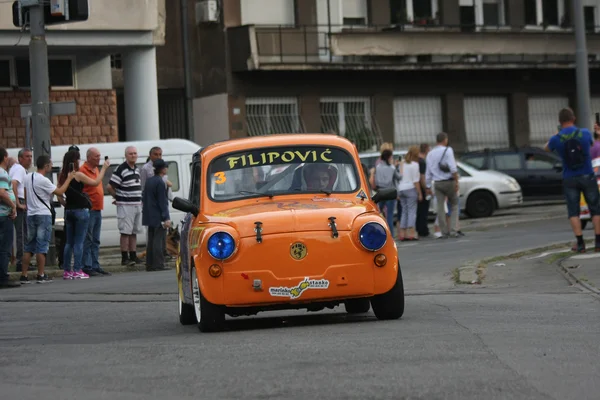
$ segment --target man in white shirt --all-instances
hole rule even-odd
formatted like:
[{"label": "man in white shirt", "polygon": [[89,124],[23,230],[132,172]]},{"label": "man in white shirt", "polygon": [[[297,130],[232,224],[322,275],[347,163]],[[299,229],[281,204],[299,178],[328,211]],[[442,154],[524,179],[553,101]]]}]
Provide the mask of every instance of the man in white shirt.
[{"label": "man in white shirt", "polygon": [[[427,156],[426,161],[426,180],[427,194],[431,195],[432,182],[436,183],[434,188],[437,201],[437,214],[439,218],[439,224],[443,238],[452,237],[458,237],[457,230],[459,214],[458,205],[459,177],[454,153],[452,148],[448,146],[448,135],[442,131],[436,138],[436,145]],[[448,198],[451,210],[449,230],[446,222],[443,198]]]},{"label": "man in white shirt", "polygon": [[16,255],[16,272],[22,272],[22,261],[24,246],[24,242],[26,238],[27,232],[26,222],[27,212],[24,190],[24,182],[27,176],[27,172],[31,166],[32,162],[32,151],[27,148],[22,148],[18,154],[18,163],[16,163],[9,169],[9,175],[12,181],[13,191],[17,198],[17,216],[14,222],[16,232],[16,236],[15,240],[17,248]]},{"label": "man in white shirt", "polygon": [[66,191],[76,172],[77,171],[73,171],[69,174],[62,187],[58,188],[45,176],[52,171],[52,160],[46,155],[41,155],[36,159],[37,172],[32,173],[27,176],[24,183],[27,203],[28,216],[27,217],[27,228],[28,232],[24,250],[22,274],[20,279],[21,283],[29,283],[27,272],[32,255],[36,253],[36,258],[38,271],[37,280],[38,283],[45,283],[53,280],[44,273],[46,257],[49,247],[52,229],[52,199],[55,195],[62,196]]}]

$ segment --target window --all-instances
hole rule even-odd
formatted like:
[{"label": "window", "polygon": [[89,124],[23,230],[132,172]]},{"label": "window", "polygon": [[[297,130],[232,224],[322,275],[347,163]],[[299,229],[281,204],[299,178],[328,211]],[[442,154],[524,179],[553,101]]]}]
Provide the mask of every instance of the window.
[{"label": "window", "polygon": [[389,0],[390,5],[391,19],[391,24],[405,24],[408,22],[407,13],[407,7],[406,3],[411,0]]},{"label": "window", "polygon": [[[51,87],[74,87],[74,69],[73,60],[69,58],[65,58],[63,59],[49,59],[48,64],[49,82]],[[23,58],[17,58],[15,61],[17,76],[17,83],[19,87],[24,88],[30,87],[30,68],[29,59]]]},{"label": "window", "polygon": [[9,88],[12,86],[11,83],[11,75],[10,60],[6,59],[0,59],[0,88]]},{"label": "window", "polygon": [[283,133],[297,133],[302,132],[299,115],[297,99],[293,98],[246,98],[246,119],[248,134],[250,136],[256,136]]},{"label": "window", "polygon": [[329,146],[297,146],[293,147],[276,147],[247,150],[221,156],[211,162],[208,172],[208,192],[210,197],[216,201],[229,201],[246,198],[266,197],[273,195],[282,196],[303,193],[350,193],[356,191],[359,185],[358,170],[351,155],[344,150]]},{"label": "window", "polygon": [[514,154],[495,154],[494,156],[495,166],[494,170],[515,170],[522,169],[521,160],[521,155],[518,153]]},{"label": "window", "polygon": [[342,21],[343,25],[365,25],[367,22],[368,11],[367,8],[367,0],[342,0]]},{"label": "window", "polygon": [[559,11],[558,0],[542,0],[542,7],[543,19],[544,25],[549,25],[556,26],[560,25]]},{"label": "window", "polygon": [[370,98],[323,98],[320,103],[321,133],[334,133],[347,138],[355,143],[360,150],[370,147],[370,143],[373,142],[374,136],[372,129],[372,120]]},{"label": "window", "polygon": [[241,15],[242,25],[295,25],[295,7],[294,0],[241,0]]},{"label": "window", "polygon": [[470,177],[472,176],[463,169],[459,167],[457,167],[457,171],[460,177]]},{"label": "window", "polygon": [[486,157],[483,155],[479,156],[470,156],[462,158],[461,157],[461,161],[479,170],[481,170],[485,168],[485,163]]},{"label": "window", "polygon": [[116,70],[121,70],[122,68],[122,58],[121,54],[114,54],[110,56],[111,68],[111,69]]},{"label": "window", "polygon": [[538,25],[537,10],[537,1],[535,0],[524,0],[525,14],[525,24],[528,25]]},{"label": "window", "polygon": [[499,26],[504,24],[501,17],[501,13],[503,5],[504,0],[483,0],[482,9],[483,7],[483,24],[489,26]]},{"label": "window", "polygon": [[584,6],[584,17],[586,29],[589,31],[594,31],[596,26],[595,17],[596,7],[594,6]]},{"label": "window", "polygon": [[557,160],[550,156],[543,154],[537,154],[525,154],[525,165],[527,169],[532,170],[549,170],[554,169],[557,162]]},{"label": "window", "polygon": [[201,173],[200,162],[196,162],[190,165],[191,171],[191,181],[190,186],[189,201],[195,205],[199,207],[200,203],[200,189]]},{"label": "window", "polygon": [[443,130],[443,122],[442,101],[441,97],[436,96],[428,97],[401,97],[394,99],[394,144],[400,148],[407,148],[425,141],[428,142],[434,139],[437,134]]}]

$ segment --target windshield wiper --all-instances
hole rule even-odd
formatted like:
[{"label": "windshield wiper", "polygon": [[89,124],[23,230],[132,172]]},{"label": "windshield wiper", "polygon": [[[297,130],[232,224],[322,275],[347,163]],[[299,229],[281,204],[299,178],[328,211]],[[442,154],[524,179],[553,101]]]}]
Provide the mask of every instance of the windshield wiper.
[{"label": "windshield wiper", "polygon": [[327,196],[331,195],[332,192],[327,190],[322,189],[321,191],[320,189],[320,193],[326,194]]},{"label": "windshield wiper", "polygon": [[249,191],[240,191],[237,193],[244,195],[257,195],[263,197],[269,197],[271,200],[274,196],[274,194],[270,193],[265,193]]}]

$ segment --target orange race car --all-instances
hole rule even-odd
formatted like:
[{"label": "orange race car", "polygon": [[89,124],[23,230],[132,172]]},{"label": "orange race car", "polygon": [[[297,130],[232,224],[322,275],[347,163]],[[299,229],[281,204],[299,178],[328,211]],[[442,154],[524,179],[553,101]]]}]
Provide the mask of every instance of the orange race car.
[{"label": "orange race car", "polygon": [[187,214],[183,222],[177,268],[180,322],[185,325],[197,323],[201,331],[219,331],[225,327],[225,316],[253,315],[261,311],[289,309],[305,309],[316,311],[344,303],[347,313],[365,313],[372,307],[377,319],[399,319],[404,313],[404,291],[396,244],[376,205],[380,201],[396,199],[396,189],[382,190],[371,198],[368,183],[355,146],[347,139],[332,134],[279,134],[269,136],[232,140],[216,143],[198,151],[193,158],[189,199],[174,198],[173,207]]}]

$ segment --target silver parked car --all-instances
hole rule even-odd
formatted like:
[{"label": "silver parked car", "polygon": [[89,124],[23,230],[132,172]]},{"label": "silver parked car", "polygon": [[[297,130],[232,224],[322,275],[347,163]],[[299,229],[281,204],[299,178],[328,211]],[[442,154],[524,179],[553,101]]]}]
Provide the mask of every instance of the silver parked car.
[{"label": "silver parked car", "polygon": [[[521,188],[517,181],[508,175],[497,171],[489,170],[478,170],[468,165],[457,160],[457,164],[459,175],[460,192],[459,203],[461,211],[473,218],[489,217],[498,209],[504,209],[518,206],[522,204],[523,200]],[[367,168],[367,173],[375,164],[376,160],[380,157],[379,153],[372,152],[359,154],[361,161]],[[402,157],[406,154],[407,150],[397,150],[393,152],[395,159]],[[432,203],[429,211],[435,214]]]}]

